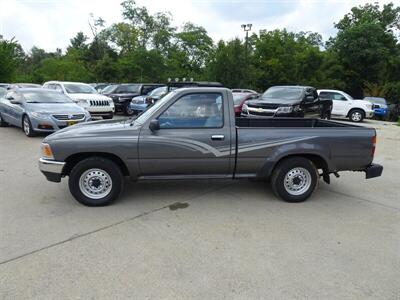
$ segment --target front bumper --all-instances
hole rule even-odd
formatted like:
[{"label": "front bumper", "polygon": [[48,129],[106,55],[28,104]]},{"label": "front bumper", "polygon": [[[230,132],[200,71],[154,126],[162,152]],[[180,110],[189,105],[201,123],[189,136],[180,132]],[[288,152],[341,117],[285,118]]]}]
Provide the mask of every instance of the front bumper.
[{"label": "front bumper", "polygon": [[40,170],[44,175],[48,181],[55,182],[61,182],[62,172],[65,165],[65,162],[62,162],[40,158],[39,161],[39,168]]},{"label": "front bumper", "polygon": [[376,108],[374,111],[374,115],[376,116],[380,116],[384,117],[388,114],[388,110],[383,108]]},{"label": "front bumper", "polygon": [[375,114],[374,111],[375,110],[365,110],[365,118],[373,118]]},{"label": "front bumper", "polygon": [[383,166],[378,164],[372,164],[370,165],[364,169],[364,171],[366,174],[366,179],[368,179],[378,177],[382,175],[383,170]]}]

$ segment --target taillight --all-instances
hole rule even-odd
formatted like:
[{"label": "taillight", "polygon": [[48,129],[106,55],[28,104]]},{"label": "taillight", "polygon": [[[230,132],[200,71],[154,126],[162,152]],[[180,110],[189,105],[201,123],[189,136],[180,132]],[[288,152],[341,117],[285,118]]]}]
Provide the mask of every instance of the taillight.
[{"label": "taillight", "polygon": [[372,138],[372,157],[374,157],[376,145],[377,138],[376,133]]}]

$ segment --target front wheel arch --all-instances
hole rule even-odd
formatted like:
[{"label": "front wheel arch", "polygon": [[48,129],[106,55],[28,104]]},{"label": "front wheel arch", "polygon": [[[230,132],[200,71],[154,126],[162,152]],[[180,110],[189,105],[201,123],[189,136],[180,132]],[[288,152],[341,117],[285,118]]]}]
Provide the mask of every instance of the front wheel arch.
[{"label": "front wheel arch", "polygon": [[65,159],[66,165],[64,166],[63,173],[62,171],[63,176],[69,176],[70,173],[76,164],[85,159],[92,157],[99,157],[108,159],[112,161],[117,164],[120,168],[123,175],[125,176],[129,176],[130,174],[128,169],[126,165],[120,157],[114,154],[109,153],[105,152],[84,152],[82,153],[76,153],[69,156]]}]

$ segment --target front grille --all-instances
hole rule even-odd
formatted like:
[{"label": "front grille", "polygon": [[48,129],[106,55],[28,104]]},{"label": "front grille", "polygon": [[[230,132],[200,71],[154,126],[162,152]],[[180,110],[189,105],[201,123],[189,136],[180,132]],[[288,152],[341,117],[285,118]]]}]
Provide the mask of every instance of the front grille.
[{"label": "front grille", "polygon": [[265,103],[260,102],[256,104],[248,104],[249,107],[259,108],[268,109],[277,109],[279,106],[279,104]]},{"label": "front grille", "polygon": [[56,114],[58,115],[53,115],[54,118],[61,121],[75,120],[79,120],[84,118],[86,116],[83,114]]},{"label": "front grille", "polygon": [[373,109],[380,108],[380,106],[376,104],[374,104],[373,107]]},{"label": "front grille", "polygon": [[90,100],[89,103],[90,101],[90,106],[110,106],[110,105],[109,101],[105,100]]}]

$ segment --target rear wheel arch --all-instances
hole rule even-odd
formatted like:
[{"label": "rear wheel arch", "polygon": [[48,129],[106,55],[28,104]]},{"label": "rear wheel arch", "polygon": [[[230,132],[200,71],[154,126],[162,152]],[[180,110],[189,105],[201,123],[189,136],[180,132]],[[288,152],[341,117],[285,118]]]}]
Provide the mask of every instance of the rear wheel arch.
[{"label": "rear wheel arch", "polygon": [[105,152],[85,152],[81,153],[76,153],[69,156],[65,159],[66,164],[64,167],[63,171],[63,175],[69,175],[71,171],[74,167],[77,164],[81,161],[88,158],[95,157],[105,158],[110,160],[117,164],[120,168],[123,175],[126,176],[130,176],[129,171],[126,165],[120,157],[114,154],[109,153]]},{"label": "rear wheel arch", "polygon": [[314,164],[317,169],[322,169],[323,173],[325,174],[329,174],[329,166],[326,159],[320,155],[316,154],[308,153],[305,153],[301,154],[292,154],[281,157],[272,165],[272,169],[270,166],[268,173],[267,171],[266,175],[264,171],[264,176],[269,177],[281,162],[289,158],[298,157],[302,157],[308,159]]}]

